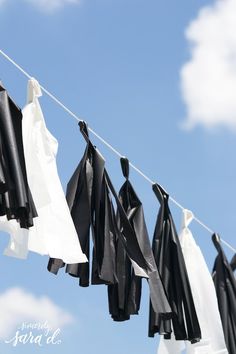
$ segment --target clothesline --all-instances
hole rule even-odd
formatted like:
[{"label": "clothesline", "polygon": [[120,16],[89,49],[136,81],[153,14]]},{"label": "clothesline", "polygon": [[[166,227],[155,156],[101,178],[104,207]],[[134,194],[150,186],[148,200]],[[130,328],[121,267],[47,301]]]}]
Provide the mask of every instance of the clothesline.
[{"label": "clothesline", "polygon": [[[82,121],[79,117],[68,108],[58,99],[45,88],[40,84],[40,87],[44,93],[45,93],[62,108],[71,116],[78,122]],[[89,131],[120,158],[124,156],[98,134],[92,128],[88,127]],[[18,64],[10,57],[3,51],[0,48],[0,54],[11,63],[30,80],[33,77],[27,72]],[[156,182],[153,181],[138,168],[133,164],[130,161],[129,165],[139,174],[146,180],[152,185]],[[215,232],[210,228],[208,226],[195,216],[194,215],[194,220],[212,235]],[[228,242],[221,238],[221,242],[226,246],[232,251],[236,254],[236,248],[235,248],[228,243]],[[183,211],[185,208],[177,201],[172,197],[170,196],[169,195],[169,199],[178,207]]]}]

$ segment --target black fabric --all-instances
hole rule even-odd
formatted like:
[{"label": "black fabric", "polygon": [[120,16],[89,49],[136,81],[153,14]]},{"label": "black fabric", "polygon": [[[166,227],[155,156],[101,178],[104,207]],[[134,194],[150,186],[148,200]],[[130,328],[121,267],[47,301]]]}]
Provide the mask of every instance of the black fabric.
[{"label": "black fabric", "polygon": [[[90,227],[91,229],[93,238],[92,271],[92,284],[110,284],[117,283],[115,257],[115,246],[116,228],[115,215],[105,173],[105,160],[96,148],[92,144],[89,139],[87,126],[84,122],[80,124],[81,131],[87,142],[87,145],[82,159],[70,180],[67,186],[67,190],[66,197],[78,235],[82,250],[90,261]],[[90,282],[90,262],[79,264],[68,264],[66,267],[66,272],[75,277],[80,278],[80,286],[89,286]],[[59,260],[49,259],[48,270],[55,273],[64,264]]]},{"label": "black fabric", "polygon": [[2,144],[2,138],[0,133],[0,194],[2,194],[6,192],[8,190],[9,176],[7,176],[7,170],[3,155],[4,148]]},{"label": "black fabric", "polygon": [[[119,237],[116,240],[116,253],[117,271],[118,283],[113,285],[108,285],[108,291],[109,311],[114,321],[124,321],[130,319],[130,315],[138,313],[140,307],[142,284],[142,278],[135,275],[131,262],[128,256],[123,243]],[[138,229],[139,233],[145,232],[148,238],[144,217],[141,209],[141,215],[139,215],[139,206],[142,210],[142,204],[138,199],[128,179],[129,175],[129,164],[127,159],[121,158],[121,164],[123,175],[127,179],[123,186],[122,186],[118,196],[123,207],[132,226],[135,232],[136,221],[142,223],[142,228]],[[118,213],[117,220],[119,229],[121,232],[121,225]],[[140,216],[143,220],[137,220]],[[136,232],[136,237],[138,236]]]},{"label": "black fabric", "polygon": [[[97,183],[100,187],[102,180],[100,176],[103,174],[104,164],[104,159],[100,156],[95,157],[93,153],[93,146],[88,142],[82,159],[70,180],[67,186],[67,191],[66,196],[67,200],[75,226],[83,253],[85,253],[89,261],[90,257],[90,230],[92,218],[92,207],[94,207],[94,202],[92,206],[92,192],[97,193],[98,188],[94,186],[94,191],[93,188],[94,177],[97,179]],[[80,286],[84,287],[89,286],[90,263],[88,262],[81,264],[73,264],[67,265],[66,270],[71,276],[78,277],[80,282]],[[93,177],[93,164],[97,164],[96,175]],[[88,134],[87,128],[85,124],[82,128],[87,136]]]},{"label": "black fabric", "polygon": [[153,337],[156,332],[163,334],[167,340],[171,337],[172,325],[176,340],[188,340],[194,343],[200,340],[201,336],[201,332],[194,304],[188,277],[179,239],[177,234],[175,225],[169,208],[168,201],[169,197],[165,190],[158,184],[153,184],[153,190],[160,203],[160,207],[155,228],[153,240],[153,251],[157,266],[171,307],[173,312],[173,319],[159,321],[154,312],[151,303],[150,305],[149,328],[149,336]]},{"label": "black fabric", "polygon": [[37,217],[37,213],[28,184],[25,163],[22,136],[22,114],[20,109],[11,99],[8,95],[6,90],[0,85],[0,215],[6,215],[8,219],[17,219],[19,222],[21,227],[26,228],[33,226],[33,217]]},{"label": "black fabric", "polygon": [[[147,277],[150,288],[151,299],[154,309],[158,316],[171,317],[171,312],[155,263],[151,249],[147,244],[140,243],[121,203],[116,193],[109,176],[105,168],[105,162],[98,150],[94,147],[89,138],[87,126],[85,122],[80,122],[80,129],[87,143],[84,155],[79,165],[68,184],[67,193],[67,199],[71,214],[78,233],[78,237],[83,251],[89,259],[89,232],[91,227],[93,239],[92,272],[92,284],[114,284],[118,283],[117,272],[116,250],[117,240],[122,244],[130,260],[134,266],[135,275]],[[80,285],[85,286],[89,286],[89,263],[82,264],[67,265],[66,270],[69,274],[80,278]],[[112,201],[113,196],[117,206],[117,214],[119,218],[120,228],[118,227],[115,213]],[[56,264],[55,260],[50,259],[48,266],[50,272],[53,266],[53,272],[56,273]],[[59,269],[61,264],[57,259]]]},{"label": "black fabric", "polygon": [[212,276],[215,285],[221,319],[225,338],[226,345],[228,350],[229,354],[236,354],[236,282],[233,271],[220,244],[220,237],[216,234],[212,235],[212,240],[217,250],[218,254],[215,260]]},{"label": "black fabric", "polygon": [[[123,321],[129,319],[131,314],[138,314],[140,306],[142,283],[142,279],[140,276],[136,276],[134,269],[125,249],[124,244],[119,237],[116,241],[117,271],[118,283],[113,285],[108,286],[109,311],[112,317],[115,321]],[[119,199],[125,211],[136,238],[144,256],[148,261],[156,274],[156,280],[150,278],[149,283],[153,281],[154,285],[151,288],[152,301],[159,301],[153,297],[152,291],[155,289],[156,295],[166,298],[164,294],[163,287],[159,279],[159,275],[156,268],[154,258],[152,252],[144,217],[142,204],[132,186],[129,180],[129,163],[127,159],[121,157],[121,165],[124,177],[127,179],[119,191]],[[122,231],[122,225],[119,219],[119,212],[118,215],[118,223],[121,233]]]},{"label": "black fabric", "polygon": [[65,265],[65,264],[61,259],[51,258],[50,257],[48,264],[47,269],[52,273],[56,275],[58,273],[59,269],[64,267]]},{"label": "black fabric", "polygon": [[230,263],[230,265],[233,271],[235,271],[236,267],[236,254],[235,254],[232,259]]}]

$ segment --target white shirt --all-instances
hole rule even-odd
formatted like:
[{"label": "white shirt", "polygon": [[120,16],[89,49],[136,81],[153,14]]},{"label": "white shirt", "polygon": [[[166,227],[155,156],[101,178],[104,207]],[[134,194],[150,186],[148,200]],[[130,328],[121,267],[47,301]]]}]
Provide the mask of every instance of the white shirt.
[{"label": "white shirt", "polygon": [[192,292],[195,306],[202,334],[202,338],[200,342],[193,344],[187,341],[176,341],[173,333],[171,340],[166,340],[161,336],[157,354],[178,354],[183,352],[189,354],[227,354],[228,352],[226,348],[221,320],[220,317],[215,289],[211,275],[208,269],[200,249],[197,245],[188,226],[193,219],[193,215],[191,211],[187,210],[183,210],[182,226],[181,231],[179,236],[182,250],[186,266]]},{"label": "white shirt", "polygon": [[47,129],[41,108],[38,99],[42,95],[40,87],[38,83],[34,78],[28,81],[28,103],[23,110],[22,132],[23,136],[24,150],[28,182],[39,217],[34,218],[34,226],[27,230],[21,229],[15,220],[7,221],[2,220],[0,227],[4,225],[4,229],[9,232],[11,236],[9,245],[5,250],[4,255],[13,256],[20,258],[26,258],[28,250],[33,251],[42,255],[48,255],[53,258],[57,258],[61,259],[66,263],[82,263],[87,261],[87,257],[82,252],[76,230],[73,223],[57,171],[56,158],[58,147],[58,142]]}]

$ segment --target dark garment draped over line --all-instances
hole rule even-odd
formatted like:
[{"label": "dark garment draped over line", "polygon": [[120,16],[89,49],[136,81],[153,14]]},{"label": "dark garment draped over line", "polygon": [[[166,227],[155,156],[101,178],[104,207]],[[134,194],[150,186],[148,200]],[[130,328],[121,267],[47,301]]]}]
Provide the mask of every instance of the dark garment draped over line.
[{"label": "dark garment draped over line", "polygon": [[212,240],[215,246],[218,253],[214,264],[212,276],[215,285],[219,308],[226,344],[229,354],[236,354],[236,282],[234,274],[232,268],[235,269],[235,264],[236,258],[234,257],[229,265],[228,261],[220,243],[220,237],[216,234],[212,235]]},{"label": "dark garment draped over line", "polygon": [[26,228],[33,226],[33,218],[37,216],[37,213],[35,207],[28,184],[26,170],[23,146],[22,133],[22,112],[11,99],[8,95],[6,90],[0,85],[0,216],[6,215],[8,219],[17,219],[21,227]]},{"label": "dark garment draped over line", "polygon": [[[109,308],[112,318],[116,321],[123,321],[129,319],[131,314],[138,314],[140,306],[142,283],[142,278],[135,275],[135,271],[126,251],[123,243],[120,237],[117,237],[116,242],[116,253],[117,271],[118,283],[108,286]],[[124,209],[139,245],[145,258],[149,264],[151,264],[156,280],[147,280],[155,285],[150,287],[151,292],[156,291],[159,295],[163,296],[163,286],[159,279],[159,275],[155,265],[155,261],[153,255],[145,221],[142,204],[132,186],[129,180],[129,163],[127,158],[121,158],[121,165],[124,177],[127,179],[121,188],[118,195],[120,202]],[[118,227],[122,233],[122,224],[119,218],[119,212],[117,215]],[[159,288],[157,288],[157,283]]]},{"label": "dark garment draped over line", "polygon": [[186,268],[179,240],[176,229],[169,207],[168,202],[169,196],[163,188],[157,184],[153,184],[153,190],[160,203],[160,207],[157,219],[153,240],[153,251],[156,262],[173,314],[172,320],[165,320],[159,321],[150,302],[149,331],[149,336],[152,337],[157,332],[162,333],[167,340],[171,337],[172,325],[176,340],[188,340],[194,343],[200,340],[201,336],[201,332],[194,304],[191,290]]},{"label": "dark garment draped over line", "polygon": [[[169,318],[171,315],[171,310],[168,302],[161,282],[150,246],[146,239],[144,243],[138,239],[134,229],[116,193],[109,176],[105,168],[105,161],[99,152],[89,139],[88,130],[87,126],[85,122],[80,122],[80,129],[87,143],[86,149],[82,159],[69,182],[67,188],[67,200],[78,235],[82,250],[89,259],[90,238],[90,227],[93,240],[92,269],[91,284],[103,284],[110,285],[117,284],[121,273],[117,261],[117,248],[124,249],[132,265],[136,276],[148,278],[150,290],[150,295],[153,307],[157,317],[162,317]],[[72,264],[66,266],[66,270],[70,275],[80,278],[80,286],[89,286],[89,280],[90,276],[89,263],[82,264]],[[58,259],[49,259],[48,270],[56,274],[60,267],[64,267],[64,263]],[[112,195],[116,203],[118,216],[116,216],[112,200]]]}]

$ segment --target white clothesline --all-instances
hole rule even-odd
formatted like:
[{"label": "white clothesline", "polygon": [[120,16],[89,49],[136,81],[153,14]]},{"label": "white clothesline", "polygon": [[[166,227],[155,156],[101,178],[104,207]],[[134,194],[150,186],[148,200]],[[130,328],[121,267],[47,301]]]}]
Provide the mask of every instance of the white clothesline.
[{"label": "white clothesline", "polygon": [[[68,108],[59,100],[52,94],[40,84],[41,89],[54,101],[61,107],[70,115],[79,122],[82,121],[79,117]],[[98,134],[92,129],[93,128],[88,127],[89,131],[95,136],[105,145],[111,150],[119,157],[125,157]],[[4,52],[0,49],[0,54],[6,59],[10,62],[29,79],[33,77],[28,73],[19,65],[11,58]],[[151,184],[155,184],[155,182],[153,181],[138,168],[130,162],[129,165],[139,174]],[[205,224],[199,219],[195,216],[194,215],[194,220],[212,235],[214,233],[214,231]],[[227,242],[224,239],[220,238],[222,243],[227,246],[230,250],[236,253],[236,249]],[[169,196],[169,199],[178,207],[182,210],[186,209],[177,201],[173,198],[174,197]]]}]

